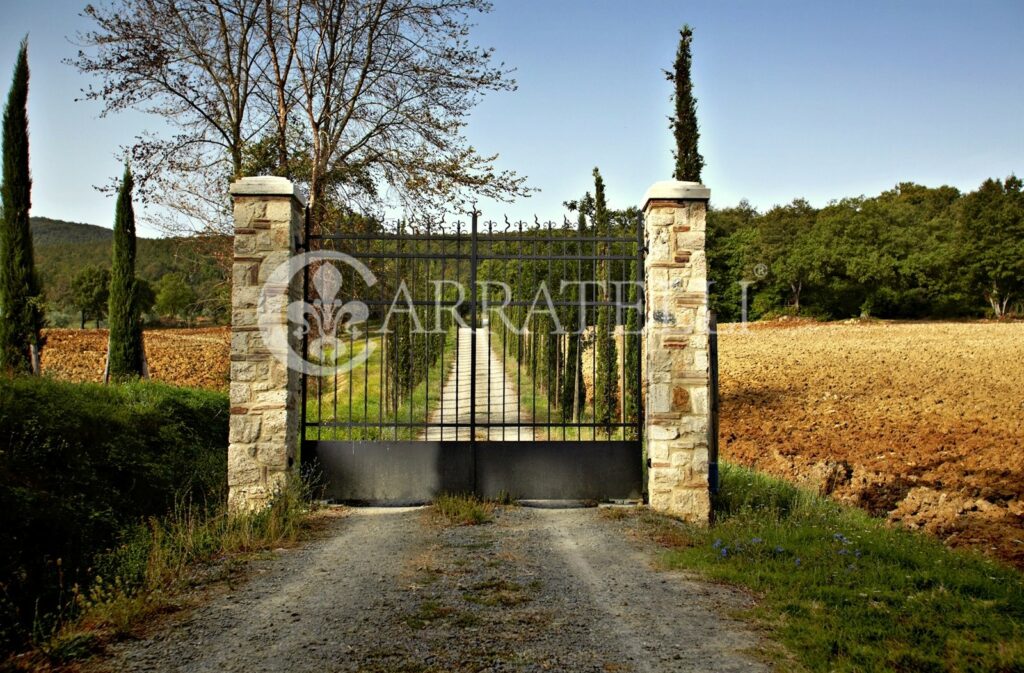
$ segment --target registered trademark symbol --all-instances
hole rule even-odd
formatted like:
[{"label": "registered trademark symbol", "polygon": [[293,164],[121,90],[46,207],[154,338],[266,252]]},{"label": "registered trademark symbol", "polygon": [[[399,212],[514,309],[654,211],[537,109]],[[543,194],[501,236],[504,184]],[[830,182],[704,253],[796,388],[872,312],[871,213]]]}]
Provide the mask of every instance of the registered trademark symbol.
[{"label": "registered trademark symbol", "polygon": [[753,268],[754,274],[757,278],[761,279],[765,278],[768,274],[768,268],[766,264],[762,263],[759,263]]}]

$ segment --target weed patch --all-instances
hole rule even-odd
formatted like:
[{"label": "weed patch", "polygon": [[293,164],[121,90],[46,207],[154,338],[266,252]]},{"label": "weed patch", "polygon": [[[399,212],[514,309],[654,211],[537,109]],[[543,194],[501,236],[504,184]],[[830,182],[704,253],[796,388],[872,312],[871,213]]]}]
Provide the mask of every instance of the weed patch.
[{"label": "weed patch", "polygon": [[492,522],[494,517],[495,503],[482,500],[473,495],[442,494],[435,499],[433,504],[435,509],[449,524],[460,525],[477,525]]},{"label": "weed patch", "polygon": [[493,607],[498,606],[509,607],[528,602],[531,598],[527,589],[517,583],[499,578],[493,578],[474,584],[464,592],[464,597],[467,601],[486,606]]}]

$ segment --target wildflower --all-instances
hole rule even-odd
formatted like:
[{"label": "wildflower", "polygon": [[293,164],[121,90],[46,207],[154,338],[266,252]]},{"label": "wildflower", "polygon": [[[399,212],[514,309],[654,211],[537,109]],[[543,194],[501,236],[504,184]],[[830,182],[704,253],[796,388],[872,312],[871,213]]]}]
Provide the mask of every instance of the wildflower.
[{"label": "wildflower", "polygon": [[798,557],[794,559],[794,563],[796,566],[800,566],[801,564],[801,559]]},{"label": "wildflower", "polygon": [[776,546],[774,550],[775,553],[780,554],[784,552],[785,551],[783,547],[781,546]]},{"label": "wildflower", "polygon": [[720,539],[716,539],[712,545],[713,549],[719,549],[722,545],[722,540]]},{"label": "wildflower", "polygon": [[762,539],[758,537],[754,537],[751,541],[752,544],[760,544],[762,541]]},{"label": "wildflower", "polygon": [[728,548],[726,547],[722,547],[721,550],[721,556],[724,558],[728,556]]}]

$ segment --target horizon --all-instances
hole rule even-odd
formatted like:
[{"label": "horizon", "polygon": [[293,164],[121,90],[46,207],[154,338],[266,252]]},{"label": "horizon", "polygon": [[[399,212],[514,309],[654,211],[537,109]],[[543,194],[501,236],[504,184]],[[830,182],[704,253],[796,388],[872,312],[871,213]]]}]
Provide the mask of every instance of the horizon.
[{"label": "horizon", "polygon": [[[670,65],[682,23],[694,26],[694,81],[706,167],[703,182],[712,189],[712,202],[728,208],[746,199],[761,212],[803,197],[817,208],[844,197],[873,196],[904,182],[974,191],[986,178],[1001,179],[1024,171],[1024,123],[1016,113],[1024,104],[1024,84],[1002,65],[1020,62],[1024,48],[1014,29],[1024,18],[1024,5],[995,0],[971,6],[969,13],[956,3],[872,3],[850,7],[822,7],[806,2],[768,8],[739,2],[689,4],[684,10],[660,0],[627,9],[609,0],[593,3],[524,2],[497,2],[492,13],[477,17],[472,41],[495,49],[495,58],[516,69],[518,91],[486,96],[470,115],[465,135],[482,152],[502,155],[495,167],[523,173],[541,193],[508,205],[480,199],[485,216],[552,219],[563,215],[562,203],[592,188],[590,170],[601,168],[612,208],[635,206],[648,186],[671,175],[673,141],[667,124],[671,87],[661,72]],[[75,53],[69,38],[89,26],[78,14],[83,4],[64,0],[41,7],[5,1],[8,19],[0,29],[0,80],[6,81],[20,36],[29,33],[33,216],[111,227],[114,201],[92,188],[121,173],[115,151],[141,131],[165,129],[160,119],[134,111],[100,118],[98,103],[72,101],[90,80],[59,61]],[[162,237],[141,209],[140,236]]]}]

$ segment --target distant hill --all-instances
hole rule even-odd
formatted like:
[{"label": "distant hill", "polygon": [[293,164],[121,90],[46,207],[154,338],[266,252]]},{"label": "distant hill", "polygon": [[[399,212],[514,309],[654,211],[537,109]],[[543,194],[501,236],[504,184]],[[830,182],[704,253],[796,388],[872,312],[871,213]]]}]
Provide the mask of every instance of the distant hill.
[{"label": "distant hill", "polygon": [[[113,230],[90,224],[70,222],[41,217],[31,217],[30,222],[37,270],[42,281],[44,292],[51,310],[69,311],[72,279],[84,268],[91,265],[109,268],[111,262]],[[136,272],[139,277],[154,284],[166,273],[181,273],[204,299],[224,294],[226,274],[215,262],[208,251],[218,246],[216,240],[210,245],[196,245],[198,239],[174,238],[138,238]]]},{"label": "distant hill", "polygon": [[42,217],[30,217],[30,227],[33,237],[34,246],[39,247],[53,245],[89,243],[96,242],[108,242],[112,240],[113,234],[112,229],[84,223],[69,222]]}]

